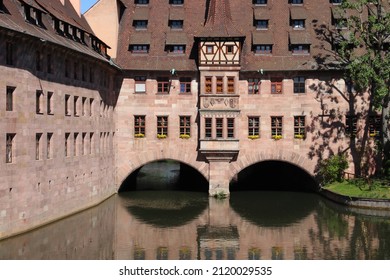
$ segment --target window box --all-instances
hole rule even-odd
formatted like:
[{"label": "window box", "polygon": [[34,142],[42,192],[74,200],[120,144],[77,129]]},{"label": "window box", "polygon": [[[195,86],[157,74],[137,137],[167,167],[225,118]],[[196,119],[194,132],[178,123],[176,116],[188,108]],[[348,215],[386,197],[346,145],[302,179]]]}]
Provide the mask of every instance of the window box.
[{"label": "window box", "polygon": [[146,136],[142,133],[138,133],[133,136],[136,138],[143,138]]},{"label": "window box", "polygon": [[278,140],[282,139],[282,135],[274,135],[273,134],[272,139],[277,140]]},{"label": "window box", "polygon": [[179,138],[180,137],[182,139],[189,139],[190,137],[190,135],[188,134],[180,134]]},{"label": "window box", "polygon": [[299,134],[294,135],[294,138],[297,139],[304,139],[305,137],[306,136]]},{"label": "window box", "polygon": [[258,139],[261,137],[258,135],[249,135],[248,138],[249,139],[253,140]]},{"label": "window box", "polygon": [[165,134],[157,134],[157,138],[159,139],[163,139],[167,138],[167,135]]}]

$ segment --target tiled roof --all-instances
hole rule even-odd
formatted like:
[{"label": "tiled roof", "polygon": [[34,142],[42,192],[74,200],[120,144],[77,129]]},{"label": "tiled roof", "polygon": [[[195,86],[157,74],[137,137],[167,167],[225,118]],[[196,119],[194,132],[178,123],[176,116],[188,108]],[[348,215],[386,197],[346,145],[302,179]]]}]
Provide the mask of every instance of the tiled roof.
[{"label": "tiled roof", "polygon": [[307,12],[305,8],[301,6],[294,6],[290,7],[290,15],[291,19],[306,19],[308,15],[307,16]]}]

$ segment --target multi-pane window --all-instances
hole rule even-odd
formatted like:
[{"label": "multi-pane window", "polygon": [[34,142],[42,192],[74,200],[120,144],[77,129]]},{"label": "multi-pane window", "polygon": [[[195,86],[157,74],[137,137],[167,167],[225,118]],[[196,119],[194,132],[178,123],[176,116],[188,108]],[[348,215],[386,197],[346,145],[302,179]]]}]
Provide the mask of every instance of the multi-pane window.
[{"label": "multi-pane window", "polygon": [[234,120],[236,119],[232,118],[227,118],[227,138],[234,138],[235,136],[235,132],[234,134],[235,129],[235,125]]},{"label": "multi-pane window", "polygon": [[278,78],[274,78],[272,79],[271,80],[271,93],[276,94],[281,94],[283,89],[283,86],[282,79]]},{"label": "multi-pane window", "polygon": [[305,28],[305,20],[303,19],[295,19],[291,21],[291,24],[294,29],[300,29]]},{"label": "multi-pane window", "polygon": [[212,118],[205,118],[205,138],[211,138],[212,136]]},{"label": "multi-pane window", "polygon": [[42,102],[43,94],[42,90],[36,90],[36,114],[42,114]]},{"label": "multi-pane window", "polygon": [[134,20],[133,22],[133,26],[137,29],[147,29],[148,21],[149,20]]},{"label": "multi-pane window", "polygon": [[280,116],[272,116],[271,119],[271,134],[272,138],[275,138],[280,137],[284,134],[282,134],[283,124],[283,118]]},{"label": "multi-pane window", "polygon": [[346,116],[345,131],[346,133],[351,136],[355,136],[357,131],[357,116],[355,115],[348,115]]},{"label": "multi-pane window", "polygon": [[36,133],[35,142],[35,156],[36,160],[40,160],[41,158],[41,143],[42,133]]},{"label": "multi-pane window", "polygon": [[253,4],[258,5],[266,5],[267,4],[267,0],[253,0]]},{"label": "multi-pane window", "polygon": [[303,0],[289,0],[289,3],[292,4],[303,4]]},{"label": "multi-pane window", "polygon": [[146,91],[146,76],[135,76],[135,93],[145,93]]},{"label": "multi-pane window", "polygon": [[235,81],[234,77],[228,77],[227,80],[228,93],[232,94],[233,93],[235,92]]},{"label": "multi-pane window", "polygon": [[170,45],[168,49],[171,53],[181,54],[185,53],[185,45]]},{"label": "multi-pane window", "polygon": [[205,93],[212,93],[212,78],[210,77],[206,77],[205,80]]},{"label": "multi-pane window", "polygon": [[183,20],[170,20],[169,23],[170,28],[173,29],[182,29],[183,27]]},{"label": "multi-pane window", "polygon": [[256,54],[268,54],[272,53],[272,45],[254,45],[253,49]]},{"label": "multi-pane window", "polygon": [[294,93],[305,93],[305,78],[301,76],[298,76],[293,78],[294,86]]},{"label": "multi-pane window", "polygon": [[65,139],[64,146],[64,153],[65,157],[68,157],[69,155],[70,149],[69,151],[70,141],[70,133],[65,133],[65,137],[64,141]]},{"label": "multi-pane window", "polygon": [[8,86],[6,88],[6,111],[13,111],[13,95],[15,88],[16,87],[12,87]]},{"label": "multi-pane window", "polygon": [[14,45],[13,43],[8,41],[7,43],[6,41],[6,64],[9,65],[14,65]]},{"label": "multi-pane window", "polygon": [[180,80],[180,93],[190,93],[191,91],[191,78],[185,77],[181,77]]},{"label": "multi-pane window", "polygon": [[331,3],[334,4],[341,4],[342,0],[331,0]]},{"label": "multi-pane window", "polygon": [[129,47],[131,52],[134,53],[148,53],[149,49],[149,45],[144,45],[140,44],[142,45],[130,45],[130,47]]},{"label": "multi-pane window", "polygon": [[156,259],[159,260],[168,260],[168,248],[166,247],[159,247],[158,249],[157,247]]},{"label": "multi-pane window", "polygon": [[166,77],[161,77],[157,78],[157,87],[158,91],[157,92],[161,94],[165,94],[169,93],[169,79]]},{"label": "multi-pane window", "polygon": [[303,45],[291,45],[291,50],[293,54],[305,54],[309,53],[310,49],[310,47],[311,46],[307,45],[301,44]]},{"label": "multi-pane window", "polygon": [[256,29],[268,29],[268,22],[270,21],[266,20],[255,20],[255,23]]},{"label": "multi-pane window", "polygon": [[13,156],[14,142],[15,136],[16,134],[11,133],[7,133],[6,136],[6,163],[12,163],[14,155]]},{"label": "multi-pane window", "polygon": [[257,137],[261,136],[260,135],[260,117],[256,116],[252,117],[248,117],[248,136]]},{"label": "multi-pane window", "polygon": [[219,94],[223,93],[223,77],[217,77],[216,80],[216,93]]},{"label": "multi-pane window", "polygon": [[260,92],[260,84],[261,82],[259,78],[249,78],[248,81],[248,94],[259,94]]},{"label": "multi-pane window", "polygon": [[145,117],[144,115],[137,115],[135,116],[134,117],[134,133],[135,137],[143,137],[146,135],[145,132],[145,126],[146,122]]},{"label": "multi-pane window", "polygon": [[382,130],[382,119],[381,115],[377,115],[379,116],[370,116],[369,121],[369,136],[372,137],[379,137]]},{"label": "multi-pane window", "polygon": [[305,116],[294,116],[294,138],[301,139],[305,138],[306,133],[305,128]]},{"label": "multi-pane window", "polygon": [[180,116],[180,136],[186,135],[190,136],[191,134],[191,117],[189,116]]},{"label": "multi-pane window", "polygon": [[157,119],[157,134],[158,138],[160,136],[164,137],[168,136],[168,116],[158,116]]},{"label": "multi-pane window", "polygon": [[221,118],[216,118],[216,138],[223,138],[223,129],[224,131],[223,120],[225,119]]},{"label": "multi-pane window", "polygon": [[47,133],[47,142],[46,153],[46,157],[47,159],[51,159],[52,157],[52,143],[53,133]]}]

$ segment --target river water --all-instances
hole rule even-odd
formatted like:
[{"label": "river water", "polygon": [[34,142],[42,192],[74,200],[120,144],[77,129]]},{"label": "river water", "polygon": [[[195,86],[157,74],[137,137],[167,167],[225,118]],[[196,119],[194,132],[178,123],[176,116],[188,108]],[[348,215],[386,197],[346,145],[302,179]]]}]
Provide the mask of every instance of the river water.
[{"label": "river water", "polygon": [[279,191],[252,191],[232,192],[229,198],[221,199],[210,197],[204,192],[166,190],[139,190],[117,194],[95,207],[28,233],[0,241],[0,259],[73,259],[139,259],[150,260],[163,259],[180,260],[235,259],[239,260],[266,259],[321,259],[390,259],[390,211],[383,211],[343,207],[328,200],[315,193]]}]

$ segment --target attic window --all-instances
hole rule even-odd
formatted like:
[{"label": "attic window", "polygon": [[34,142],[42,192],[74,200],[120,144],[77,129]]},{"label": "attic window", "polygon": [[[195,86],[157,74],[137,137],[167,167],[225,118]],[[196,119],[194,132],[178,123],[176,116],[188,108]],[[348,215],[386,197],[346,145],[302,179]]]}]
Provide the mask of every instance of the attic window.
[{"label": "attic window", "polygon": [[145,5],[149,4],[149,0],[135,0],[135,4],[140,5]]},{"label": "attic window", "polygon": [[[30,23],[39,26],[43,26],[42,21],[42,12],[30,6],[25,4],[24,7],[25,20]],[[0,10],[1,9],[3,5],[1,2],[0,6]]]},{"label": "attic window", "polygon": [[258,5],[266,5],[267,4],[267,0],[253,0],[253,4]]},{"label": "attic window", "polygon": [[4,3],[3,5],[3,0],[0,0],[0,12],[4,12],[5,10]]},{"label": "attic window", "polygon": [[170,0],[169,3],[169,4],[176,5],[183,5],[184,4],[184,0]]}]

